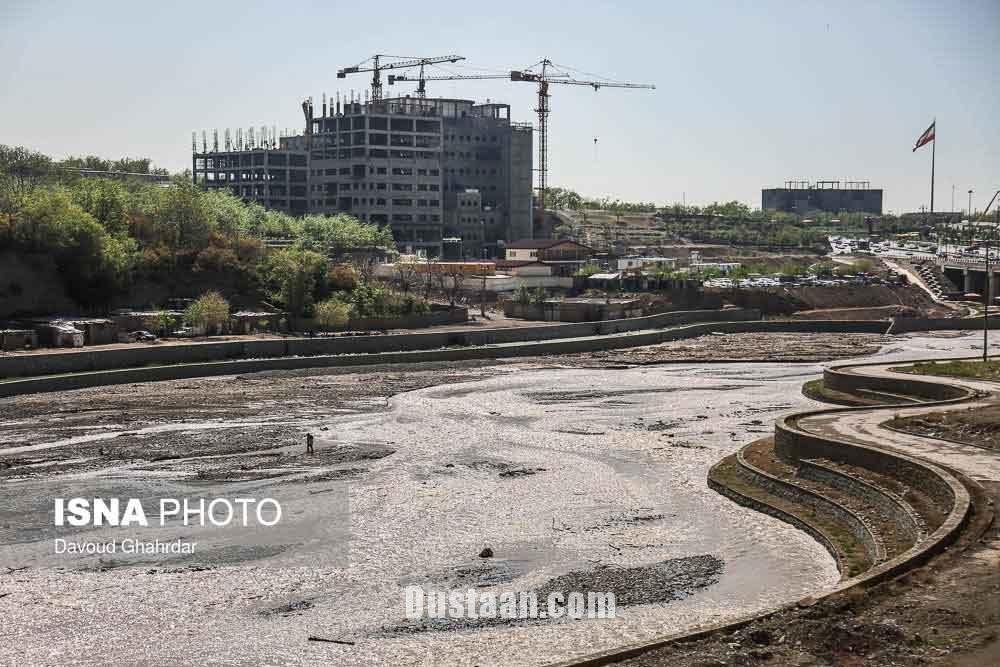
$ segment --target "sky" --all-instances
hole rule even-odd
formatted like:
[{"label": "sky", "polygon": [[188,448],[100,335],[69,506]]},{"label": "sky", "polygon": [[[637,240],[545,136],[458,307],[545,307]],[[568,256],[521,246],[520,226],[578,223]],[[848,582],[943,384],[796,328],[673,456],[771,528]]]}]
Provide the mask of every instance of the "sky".
[{"label": "sky", "polygon": [[[937,118],[936,211],[955,209],[967,209],[968,189],[974,189],[973,207],[981,210],[1000,183],[1000,133],[996,130],[1000,97],[1000,4],[997,0],[788,2],[637,1],[612,3],[478,2],[312,2],[276,3],[91,1],[0,0],[0,143],[26,146],[54,156],[146,157],[173,171],[190,167],[191,131],[266,125],[297,129],[303,126],[300,104],[304,97],[365,90],[367,74],[337,80],[336,71],[378,53],[423,57],[458,53],[467,60],[447,68],[450,73],[504,72],[527,67],[545,58],[606,79],[656,84],[655,91],[553,85],[551,93],[549,184],[574,189],[586,195],[666,203],[740,200],[757,209],[762,187],[781,187],[786,180],[866,180],[883,189],[886,212],[913,211],[930,204],[931,145],[911,153],[916,138]],[[536,122],[534,85],[491,80],[428,83],[428,95],[508,102],[516,121]],[[407,93],[413,89],[399,84],[386,92]]]}]

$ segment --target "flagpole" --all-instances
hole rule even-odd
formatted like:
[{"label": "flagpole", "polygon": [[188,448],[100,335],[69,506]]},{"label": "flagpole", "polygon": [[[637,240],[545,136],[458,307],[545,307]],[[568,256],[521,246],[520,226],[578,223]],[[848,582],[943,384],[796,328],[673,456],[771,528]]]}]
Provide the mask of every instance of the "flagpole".
[{"label": "flagpole", "polygon": [[934,124],[934,138],[932,148],[932,168],[931,183],[930,206],[930,211],[932,215],[934,212],[934,201],[935,179],[935,168],[936,146],[936,118]]}]

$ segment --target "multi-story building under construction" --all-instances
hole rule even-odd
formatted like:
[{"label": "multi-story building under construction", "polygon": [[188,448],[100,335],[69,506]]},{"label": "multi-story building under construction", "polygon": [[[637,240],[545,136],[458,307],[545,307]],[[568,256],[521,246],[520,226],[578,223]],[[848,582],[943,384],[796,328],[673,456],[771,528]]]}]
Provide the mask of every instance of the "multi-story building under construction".
[{"label": "multi-story building under construction", "polygon": [[469,100],[401,97],[374,103],[352,101],[323,103],[316,115],[311,101],[304,102],[306,133],[254,142],[230,141],[220,151],[215,140],[210,151],[204,138],[201,152],[194,148],[193,167],[194,181],[208,188],[226,188],[242,198],[297,215],[308,213],[331,214],[348,213],[363,221],[391,226],[400,251],[426,250],[433,255],[440,254],[443,237],[461,238],[465,255],[479,257],[484,249],[498,242],[532,237],[532,127],[510,121],[510,105],[494,103],[477,104]]}]

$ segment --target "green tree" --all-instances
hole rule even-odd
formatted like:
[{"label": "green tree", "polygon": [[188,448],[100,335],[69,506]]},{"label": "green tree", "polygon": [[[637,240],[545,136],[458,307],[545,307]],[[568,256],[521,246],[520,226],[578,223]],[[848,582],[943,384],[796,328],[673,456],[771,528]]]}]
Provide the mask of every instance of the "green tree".
[{"label": "green tree", "polygon": [[267,272],[272,291],[272,297],[280,301],[293,316],[310,316],[318,291],[325,289],[328,270],[328,261],[326,257],[314,251],[289,248],[271,253],[268,261]]},{"label": "green tree", "polygon": [[52,161],[48,156],[23,147],[0,144],[0,210],[11,212],[21,197],[48,180],[52,175],[54,169]]},{"label": "green tree", "polygon": [[215,291],[209,291],[202,295],[185,310],[184,319],[190,325],[204,329],[206,334],[218,333],[228,323],[230,311],[230,304],[221,294]]},{"label": "green tree", "polygon": [[347,324],[349,320],[351,309],[350,305],[336,298],[330,298],[315,305],[315,318],[317,322],[322,328],[327,329],[339,328]]},{"label": "green tree", "polygon": [[118,235],[127,233],[130,204],[130,196],[124,185],[120,181],[98,178],[81,179],[72,186],[71,191],[74,202],[80,206],[98,221],[110,234]]}]

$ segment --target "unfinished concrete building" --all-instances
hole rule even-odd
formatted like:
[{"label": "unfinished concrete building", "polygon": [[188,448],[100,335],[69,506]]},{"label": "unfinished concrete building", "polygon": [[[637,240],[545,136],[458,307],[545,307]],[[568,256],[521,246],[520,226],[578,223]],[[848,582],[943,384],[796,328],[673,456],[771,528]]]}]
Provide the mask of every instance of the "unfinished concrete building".
[{"label": "unfinished concrete building", "polygon": [[198,150],[197,141],[193,138],[192,171],[194,182],[208,189],[226,189],[244,200],[257,202],[268,208],[296,215],[308,213],[308,156],[301,137],[267,137],[265,128],[260,128],[263,135],[258,139],[253,132],[247,132],[245,138],[242,128],[234,138],[226,131],[225,143],[221,148],[216,134],[211,151],[203,134],[202,151]]},{"label": "unfinished concrete building", "polygon": [[194,180],[208,188],[229,188],[235,195],[290,213],[351,214],[362,221],[391,226],[398,248],[404,252],[424,251],[440,256],[444,237],[462,238],[462,253],[468,257],[495,256],[498,242],[531,237],[532,177],[532,126],[510,122],[510,105],[453,99],[395,98],[373,103],[349,100],[343,102],[324,103],[316,116],[310,101],[305,102],[306,133],[282,138],[269,147],[229,151],[194,151]]}]

